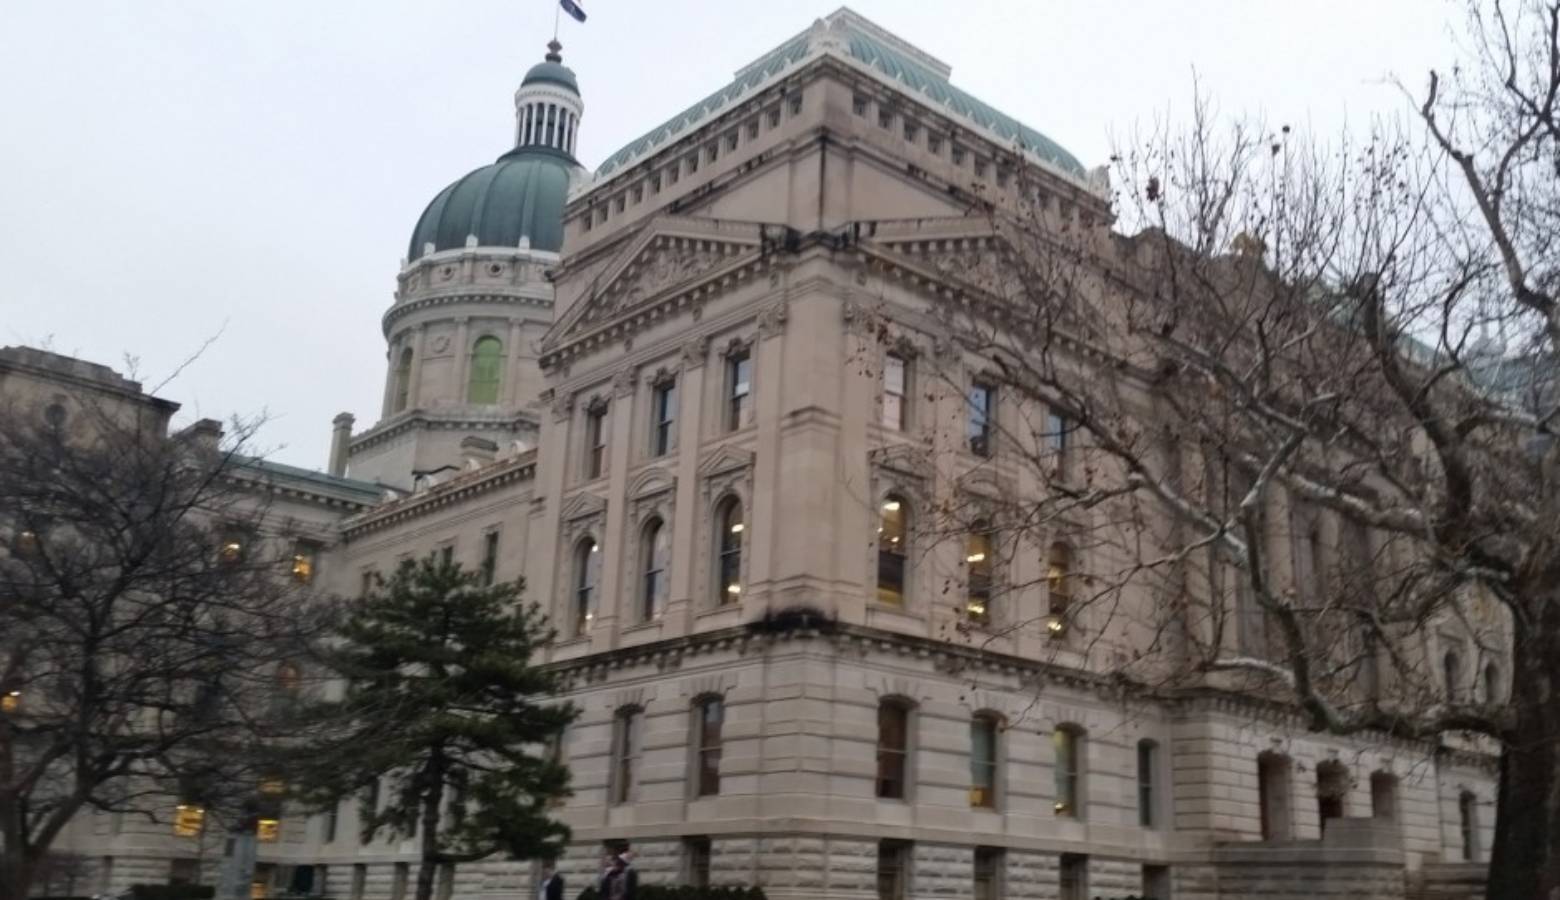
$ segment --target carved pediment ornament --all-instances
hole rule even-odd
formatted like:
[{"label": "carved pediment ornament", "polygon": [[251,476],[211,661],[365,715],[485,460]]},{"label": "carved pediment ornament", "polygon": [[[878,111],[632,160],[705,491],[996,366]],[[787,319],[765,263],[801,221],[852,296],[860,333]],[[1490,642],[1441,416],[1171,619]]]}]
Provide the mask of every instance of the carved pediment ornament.
[{"label": "carved pediment ornament", "polygon": [[769,338],[783,334],[788,317],[787,303],[780,301],[758,313],[757,326],[758,333],[761,338]]},{"label": "carved pediment ornament", "polygon": [[636,370],[630,368],[624,368],[615,375],[612,384],[613,396],[622,397],[630,396],[634,392],[638,379]]},{"label": "carved pediment ornament", "polygon": [[662,239],[628,267],[627,271],[604,291],[591,299],[580,320],[582,324],[597,323],[637,307],[671,287],[695,280],[727,261],[727,254],[721,246],[709,243]]},{"label": "carved pediment ornament", "polygon": [[596,516],[604,512],[606,507],[606,500],[592,493],[582,492],[570,497],[561,508],[560,517],[564,522],[574,522]]},{"label": "carved pediment ornament", "polygon": [[608,409],[608,401],[605,396],[598,394],[592,396],[588,401],[585,406],[587,413],[594,415],[602,414]]},{"label": "carved pediment ornament", "polygon": [[707,336],[691,339],[683,345],[681,352],[681,365],[686,370],[704,365],[707,360],[711,342]]},{"label": "carved pediment ornament", "polygon": [[551,410],[555,422],[566,422],[572,415],[574,401],[572,395],[565,393],[560,393],[551,398]]}]

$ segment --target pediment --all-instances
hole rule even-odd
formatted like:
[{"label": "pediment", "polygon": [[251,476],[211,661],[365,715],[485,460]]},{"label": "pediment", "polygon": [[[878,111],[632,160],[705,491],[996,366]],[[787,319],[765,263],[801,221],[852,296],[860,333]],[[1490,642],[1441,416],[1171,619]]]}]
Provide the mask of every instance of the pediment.
[{"label": "pediment", "polygon": [[582,296],[550,331],[542,343],[545,351],[613,322],[642,314],[667,300],[722,279],[761,256],[761,225],[677,216],[663,216],[651,221],[639,235],[627,243],[614,260],[601,271]]},{"label": "pediment", "polygon": [[561,519],[566,522],[580,519],[603,513],[606,508],[606,500],[594,494],[586,492],[576,494],[568,499],[561,508]]},{"label": "pediment", "polygon": [[989,467],[983,466],[965,472],[957,478],[958,487],[962,493],[994,501],[1012,495],[1010,479],[1004,478]]},{"label": "pediment", "polygon": [[903,268],[907,273],[944,288],[962,289],[1001,298],[1018,297],[1024,290],[1020,267],[1006,238],[992,231],[989,222],[966,217],[940,220],[880,223],[872,237],[872,245],[882,261]]},{"label": "pediment", "polygon": [[627,496],[632,499],[642,499],[673,490],[676,485],[676,477],[658,466],[642,470],[629,483],[627,489]]},{"label": "pediment", "polygon": [[700,462],[698,471],[701,478],[708,478],[728,472],[747,468],[753,464],[754,454],[750,451],[741,448],[725,445],[712,451]]}]

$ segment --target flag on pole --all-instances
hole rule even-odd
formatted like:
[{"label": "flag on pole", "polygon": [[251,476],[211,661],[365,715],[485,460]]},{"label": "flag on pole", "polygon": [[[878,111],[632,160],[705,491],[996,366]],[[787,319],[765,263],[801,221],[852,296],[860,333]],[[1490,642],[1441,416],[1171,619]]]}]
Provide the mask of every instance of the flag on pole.
[{"label": "flag on pole", "polygon": [[584,23],[587,17],[585,12],[579,4],[579,0],[560,0],[560,5],[563,10],[578,22]]}]

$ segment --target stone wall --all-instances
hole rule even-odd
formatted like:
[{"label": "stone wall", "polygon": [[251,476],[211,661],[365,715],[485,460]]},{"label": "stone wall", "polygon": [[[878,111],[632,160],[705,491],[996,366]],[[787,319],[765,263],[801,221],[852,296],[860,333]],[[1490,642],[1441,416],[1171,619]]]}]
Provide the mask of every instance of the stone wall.
[{"label": "stone wall", "polygon": [[1388,822],[1368,818],[1331,819],[1322,840],[1253,844],[1224,844],[1213,851],[1219,900],[1238,898],[1262,898],[1266,900],[1323,900],[1327,898],[1347,898],[1351,900],[1406,900],[1404,856],[1397,828]]}]

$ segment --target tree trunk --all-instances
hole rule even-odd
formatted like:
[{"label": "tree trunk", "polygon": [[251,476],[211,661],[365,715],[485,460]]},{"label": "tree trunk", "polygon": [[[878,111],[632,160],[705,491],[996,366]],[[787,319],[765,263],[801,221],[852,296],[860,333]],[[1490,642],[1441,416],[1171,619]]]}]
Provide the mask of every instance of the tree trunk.
[{"label": "tree trunk", "polygon": [[1554,689],[1560,684],[1560,602],[1547,598],[1530,633],[1518,633],[1515,643],[1511,700],[1519,715],[1502,751],[1495,834],[1490,859],[1487,894],[1488,900],[1552,900],[1560,895],[1560,738],[1560,701]]},{"label": "tree trunk", "polygon": [[439,864],[438,837],[443,791],[443,760],[436,754],[434,761],[430,762],[426,770],[429,776],[430,786],[423,795],[423,802],[420,840],[421,858],[417,876],[415,900],[432,900],[435,879]]},{"label": "tree trunk", "polygon": [[0,850],[0,900],[24,900],[28,895],[35,872],[33,865],[26,859],[23,850]]}]

